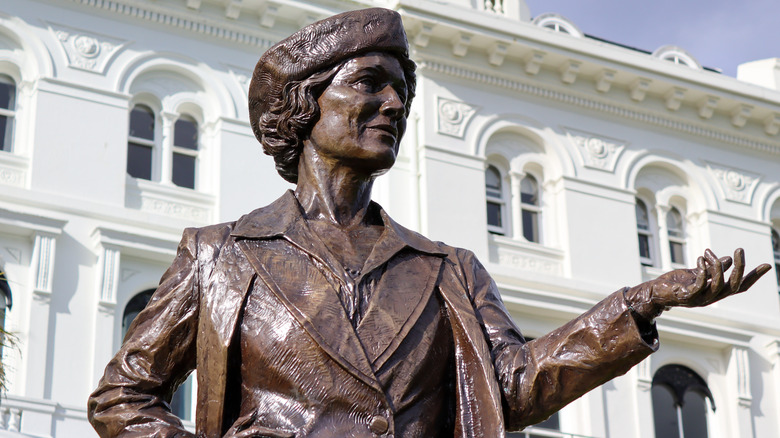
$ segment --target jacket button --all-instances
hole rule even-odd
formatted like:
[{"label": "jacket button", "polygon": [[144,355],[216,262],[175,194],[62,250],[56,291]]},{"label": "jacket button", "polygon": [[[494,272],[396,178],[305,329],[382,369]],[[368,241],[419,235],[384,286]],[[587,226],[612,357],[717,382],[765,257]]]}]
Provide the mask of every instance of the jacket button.
[{"label": "jacket button", "polygon": [[389,424],[388,420],[382,416],[375,416],[371,419],[370,426],[370,430],[376,434],[383,434],[388,431]]}]

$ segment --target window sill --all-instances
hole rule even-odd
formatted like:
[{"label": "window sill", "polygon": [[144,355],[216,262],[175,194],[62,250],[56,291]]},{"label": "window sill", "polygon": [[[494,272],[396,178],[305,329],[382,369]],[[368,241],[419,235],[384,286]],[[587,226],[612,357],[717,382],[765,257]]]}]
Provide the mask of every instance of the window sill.
[{"label": "window sill", "polygon": [[12,152],[0,151],[0,185],[12,186],[22,188],[26,186],[27,177],[30,166],[30,160],[26,157],[20,156]]},{"label": "window sill", "polygon": [[490,262],[520,270],[554,276],[561,276],[564,272],[563,266],[564,252],[558,249],[547,247],[537,243],[523,241],[500,235],[490,234],[488,236]]},{"label": "window sill", "polygon": [[146,212],[186,220],[196,223],[207,224],[213,222],[215,200],[214,196],[202,193],[194,190],[136,178],[126,175],[126,187],[125,206]]}]

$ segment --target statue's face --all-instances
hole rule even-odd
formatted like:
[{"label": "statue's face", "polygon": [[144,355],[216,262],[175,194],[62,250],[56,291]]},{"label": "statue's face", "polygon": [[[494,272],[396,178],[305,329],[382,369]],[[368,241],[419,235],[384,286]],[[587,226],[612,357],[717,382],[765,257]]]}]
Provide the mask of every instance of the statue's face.
[{"label": "statue's face", "polygon": [[406,127],[405,106],[407,95],[407,86],[403,70],[398,60],[392,55],[372,51],[366,55],[347,60],[318,99],[321,114],[304,145],[313,148],[321,159],[336,160],[344,164],[351,165],[370,174],[379,174],[389,169],[395,162],[400,142]]}]

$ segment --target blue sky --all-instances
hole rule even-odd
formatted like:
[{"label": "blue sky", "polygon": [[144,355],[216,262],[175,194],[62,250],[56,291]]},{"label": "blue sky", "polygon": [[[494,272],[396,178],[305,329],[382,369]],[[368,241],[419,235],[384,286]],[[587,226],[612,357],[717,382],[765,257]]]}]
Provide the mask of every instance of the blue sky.
[{"label": "blue sky", "polygon": [[575,23],[584,33],[652,52],[663,45],[676,45],[688,51],[704,66],[722,69],[723,73],[730,76],[736,76],[737,65],[744,62],[780,56],[780,0],[652,0],[639,1],[622,0],[526,0],[533,17],[548,12],[558,13]]}]

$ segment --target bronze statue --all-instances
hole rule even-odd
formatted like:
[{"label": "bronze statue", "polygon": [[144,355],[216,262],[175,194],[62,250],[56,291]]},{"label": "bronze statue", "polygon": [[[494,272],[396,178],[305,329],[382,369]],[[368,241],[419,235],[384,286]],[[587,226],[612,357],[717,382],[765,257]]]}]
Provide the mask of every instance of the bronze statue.
[{"label": "bronze statue", "polygon": [[[744,276],[744,253],[718,259],[709,249],[693,269],[675,270],[647,283],[617,291],[579,317],[551,333],[526,343],[501,301],[496,285],[471,252],[434,242],[395,223],[370,197],[373,180],[394,164],[415,87],[414,63],[409,59],[406,37],[398,13],[383,9],[367,9],[338,15],[308,26],[268,50],[257,63],[249,94],[252,129],[284,178],[298,186],[273,203],[233,222],[185,231],[175,259],[146,309],[137,317],[89,403],[89,418],[101,437],[191,437],[167,406],[176,387],[197,367],[197,436],[210,438],[289,437],[496,437],[542,420],[587,391],[625,372],[659,347],[653,319],[669,306],[703,306],[747,289],[770,268],[764,264]],[[723,272],[735,265],[728,279]]]}]

